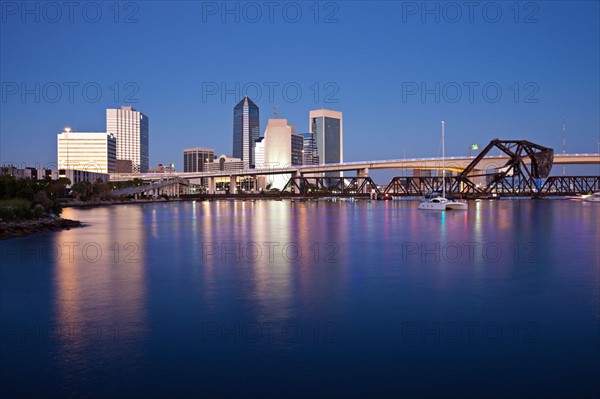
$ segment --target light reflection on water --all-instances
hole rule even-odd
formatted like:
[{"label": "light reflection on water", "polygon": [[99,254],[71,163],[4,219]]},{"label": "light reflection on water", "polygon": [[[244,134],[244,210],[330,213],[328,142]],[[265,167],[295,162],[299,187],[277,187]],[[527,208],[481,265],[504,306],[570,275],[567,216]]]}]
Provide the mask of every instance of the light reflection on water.
[{"label": "light reflection on water", "polygon": [[[88,384],[98,384],[98,388],[102,389],[102,362],[109,360],[120,360],[132,370],[143,357],[141,346],[147,326],[147,264],[146,253],[139,249],[144,247],[146,231],[141,208],[136,205],[110,208],[104,207],[82,212],[89,227],[66,231],[48,236],[54,240],[54,247],[72,248],[74,256],[61,256],[54,266],[53,290],[55,294],[53,303],[54,315],[52,322],[57,324],[64,331],[57,336],[57,367],[64,372],[64,394],[70,394],[69,385],[78,391]],[[117,228],[106,221],[111,219],[128,221]],[[71,213],[69,209],[65,211],[65,217]]]},{"label": "light reflection on water", "polygon": [[[65,210],[63,217],[84,221],[86,228],[31,236],[4,242],[0,286],[2,320],[76,327],[79,337],[62,332],[34,342],[9,336],[2,344],[1,374],[12,376],[1,388],[6,393],[18,387],[30,396],[50,391],[73,397],[102,397],[117,391],[127,394],[190,394],[200,392],[220,392],[234,379],[248,389],[264,386],[293,387],[300,394],[309,394],[313,388],[350,389],[357,393],[385,393],[402,385],[407,393],[434,379],[441,391],[430,391],[432,397],[450,387],[471,385],[474,392],[485,392],[487,385],[501,382],[489,369],[510,369],[512,378],[528,374],[530,388],[545,384],[540,393],[557,392],[577,384],[586,393],[595,389],[586,378],[598,372],[597,358],[598,310],[600,206],[567,201],[471,201],[469,212],[429,212],[416,210],[416,203],[400,201],[343,203],[272,201],[218,201],[161,203]],[[504,340],[496,343],[453,341],[402,340],[406,323],[426,323],[434,332],[436,323],[466,323],[496,323],[504,328]],[[279,329],[272,339],[238,339],[238,326],[293,326],[304,334],[294,342],[287,342]],[[41,246],[67,247],[77,244],[74,259],[22,258],[18,255]],[[537,340],[526,345],[516,340],[514,328],[532,323],[538,330],[516,331]],[[38,385],[26,383],[26,375],[12,372],[27,368],[44,375]],[[226,329],[225,335],[207,335],[207,326]],[[558,357],[567,367],[549,368],[545,366]],[[419,365],[425,362],[439,365],[426,373]],[[498,394],[511,395],[510,386],[497,388]],[[463,372],[449,376],[444,370],[451,366]],[[323,344],[323,336],[335,337],[334,343]]]}]

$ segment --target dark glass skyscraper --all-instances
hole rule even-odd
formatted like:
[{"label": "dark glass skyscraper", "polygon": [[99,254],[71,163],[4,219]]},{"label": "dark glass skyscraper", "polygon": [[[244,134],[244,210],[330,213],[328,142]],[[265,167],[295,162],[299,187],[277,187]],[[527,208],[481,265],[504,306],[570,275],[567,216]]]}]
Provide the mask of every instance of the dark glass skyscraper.
[{"label": "dark glass skyscraper", "polygon": [[243,161],[247,161],[249,166],[253,168],[255,164],[254,149],[254,142],[258,139],[260,134],[259,115],[259,107],[246,96],[234,107],[233,126],[233,157],[239,158]]},{"label": "dark glass skyscraper", "polygon": [[[319,110],[314,110],[309,112],[309,126],[310,132],[314,134],[317,146],[318,158],[320,164],[337,163],[343,162],[343,140],[342,113],[337,111],[323,109]],[[342,172],[325,172],[324,177],[334,177],[338,178],[343,176]],[[325,185],[336,184],[329,180]]]},{"label": "dark glass skyscraper", "polygon": [[291,165],[303,165],[304,141],[303,136],[291,133]]},{"label": "dark glass skyscraper", "polygon": [[213,149],[205,148],[199,148],[185,148],[184,150],[183,157],[184,173],[191,172],[202,172],[206,171],[206,164],[213,162],[215,158],[215,154]]},{"label": "dark glass skyscraper", "polygon": [[303,133],[299,135],[303,138],[303,151],[302,149],[303,158],[302,165],[315,165],[319,164],[319,159],[317,146],[316,141],[316,133]]}]

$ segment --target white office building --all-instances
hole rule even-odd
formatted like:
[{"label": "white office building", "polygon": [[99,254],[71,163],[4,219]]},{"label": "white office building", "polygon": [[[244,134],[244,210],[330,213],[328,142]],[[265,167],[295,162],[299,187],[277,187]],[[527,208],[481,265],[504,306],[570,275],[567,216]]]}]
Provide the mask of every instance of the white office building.
[{"label": "white office building", "polygon": [[209,162],[205,164],[204,171],[208,172],[231,171],[237,171],[247,169],[249,168],[248,161],[244,161],[239,158],[233,157],[229,155],[222,154],[219,158],[213,160],[213,162]]},{"label": "white office building", "polygon": [[133,173],[143,173],[148,172],[149,166],[149,121],[148,117],[130,106],[124,106],[119,109],[106,109],[106,129],[108,133],[112,133],[116,138],[117,142],[117,159],[122,160],[131,160]]},{"label": "white office building", "polygon": [[[264,161],[261,168],[272,168],[289,167],[292,163],[292,133],[293,129],[288,123],[287,119],[269,119],[264,134],[264,138],[259,145],[259,153],[263,152]],[[264,182],[265,187],[262,187],[263,183],[259,183],[262,188],[266,188],[269,183],[271,188],[276,188],[280,190],[287,184],[291,175],[287,174],[283,175],[267,175]]]},{"label": "white office building", "polygon": [[66,127],[65,131],[57,135],[57,161],[59,169],[87,171],[98,173],[112,173],[116,172],[116,138],[111,134],[104,132],[72,132]]},{"label": "white office building", "polygon": [[265,145],[264,137],[261,137],[255,141],[254,149],[255,157],[255,168],[257,169],[264,168],[264,164],[265,160],[264,155],[264,143]]}]

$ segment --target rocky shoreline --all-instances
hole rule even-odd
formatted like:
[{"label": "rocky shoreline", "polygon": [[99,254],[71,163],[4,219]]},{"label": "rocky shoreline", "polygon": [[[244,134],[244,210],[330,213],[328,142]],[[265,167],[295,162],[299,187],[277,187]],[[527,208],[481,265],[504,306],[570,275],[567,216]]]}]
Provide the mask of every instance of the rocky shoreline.
[{"label": "rocky shoreline", "polygon": [[0,221],[0,240],[23,236],[46,231],[55,231],[79,227],[83,227],[83,224],[79,221],[67,219],[59,218],[44,217],[44,218],[29,220],[23,220],[11,222],[4,222]]}]

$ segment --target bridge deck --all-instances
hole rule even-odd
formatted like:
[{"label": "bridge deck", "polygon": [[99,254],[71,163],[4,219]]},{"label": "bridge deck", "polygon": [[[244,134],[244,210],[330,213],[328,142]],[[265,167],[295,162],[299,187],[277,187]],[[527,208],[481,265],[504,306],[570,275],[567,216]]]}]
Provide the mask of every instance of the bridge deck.
[{"label": "bridge deck", "polygon": [[[180,177],[186,179],[193,179],[214,177],[247,176],[278,174],[313,174],[325,172],[341,172],[363,170],[398,170],[409,169],[442,170],[442,158],[414,158],[412,159],[347,162],[336,164],[287,166],[283,167],[274,166],[267,168],[239,170],[234,171],[173,173],[111,174],[111,181],[125,181],[140,178],[146,180],[160,180],[172,177]],[[554,164],[582,165],[587,164],[600,164],[600,154],[554,154]],[[445,162],[445,169],[459,172],[463,170],[473,161],[475,157],[446,157]],[[511,158],[507,156],[490,156],[485,158],[479,170],[500,168]]]}]

